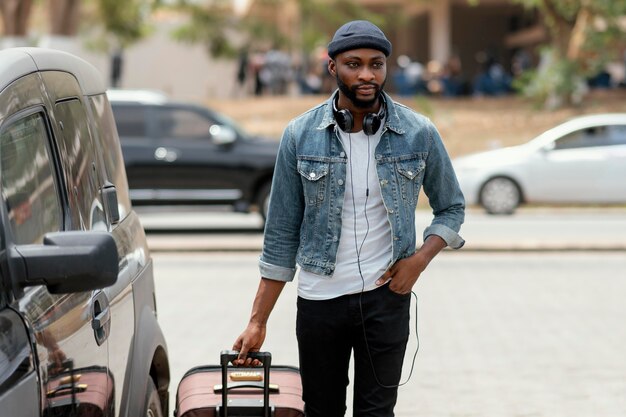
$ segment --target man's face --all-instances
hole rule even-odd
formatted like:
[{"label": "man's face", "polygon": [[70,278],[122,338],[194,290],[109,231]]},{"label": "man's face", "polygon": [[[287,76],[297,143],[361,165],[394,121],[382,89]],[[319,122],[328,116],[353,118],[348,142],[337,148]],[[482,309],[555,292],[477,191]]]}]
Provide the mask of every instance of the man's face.
[{"label": "man's face", "polygon": [[365,48],[347,51],[336,55],[334,60],[329,61],[329,72],[336,77],[338,87],[343,94],[358,108],[367,109],[375,105],[378,100],[386,82],[386,57],[383,52],[373,49],[366,49]]}]

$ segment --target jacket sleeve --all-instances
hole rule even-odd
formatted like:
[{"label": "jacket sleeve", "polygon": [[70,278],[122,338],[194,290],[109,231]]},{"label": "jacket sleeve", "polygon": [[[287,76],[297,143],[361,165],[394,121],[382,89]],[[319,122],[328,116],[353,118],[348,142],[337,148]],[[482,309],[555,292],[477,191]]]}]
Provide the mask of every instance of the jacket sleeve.
[{"label": "jacket sleeve", "polygon": [[296,256],[300,240],[300,230],[304,208],[304,200],[301,180],[297,168],[297,160],[294,133],[294,125],[292,121],[286,128],[281,139],[272,182],[268,213],[265,226],[263,250],[259,263],[260,272],[262,277],[281,281],[293,281],[296,270]]},{"label": "jacket sleeve", "polygon": [[423,236],[424,240],[431,235],[438,235],[453,249],[460,249],[466,242],[458,235],[465,216],[465,200],[460,188],[451,162],[438,131],[431,122],[429,130],[430,147],[426,163],[426,169],[423,186],[424,191],[427,196],[434,215],[433,221],[425,230]]}]

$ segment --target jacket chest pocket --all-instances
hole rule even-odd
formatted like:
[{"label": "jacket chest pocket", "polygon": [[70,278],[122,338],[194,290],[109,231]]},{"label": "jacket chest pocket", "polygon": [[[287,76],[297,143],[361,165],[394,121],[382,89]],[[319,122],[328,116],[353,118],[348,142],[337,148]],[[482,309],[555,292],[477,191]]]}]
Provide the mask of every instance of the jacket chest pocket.
[{"label": "jacket chest pocket", "polygon": [[425,168],[426,165],[424,159],[410,159],[412,160],[407,160],[396,162],[396,169],[398,174],[399,184],[403,200],[416,205],[419,194],[419,191],[421,187]]},{"label": "jacket chest pocket", "polygon": [[318,205],[323,201],[326,191],[330,166],[329,162],[300,159],[297,164],[297,168],[302,180],[304,195],[307,204]]}]

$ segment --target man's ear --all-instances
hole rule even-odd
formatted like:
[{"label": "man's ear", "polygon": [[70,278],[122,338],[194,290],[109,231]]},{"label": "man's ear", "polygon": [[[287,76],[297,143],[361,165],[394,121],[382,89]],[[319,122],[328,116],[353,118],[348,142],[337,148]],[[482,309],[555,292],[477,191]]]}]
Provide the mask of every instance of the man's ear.
[{"label": "man's ear", "polygon": [[330,74],[334,77],[336,76],[336,63],[333,59],[329,59],[328,64],[328,70]]}]

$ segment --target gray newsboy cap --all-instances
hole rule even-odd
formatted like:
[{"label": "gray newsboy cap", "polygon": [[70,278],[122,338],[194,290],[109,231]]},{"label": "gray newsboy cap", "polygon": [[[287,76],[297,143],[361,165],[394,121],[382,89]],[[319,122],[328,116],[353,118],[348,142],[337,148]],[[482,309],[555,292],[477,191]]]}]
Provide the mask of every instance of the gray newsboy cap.
[{"label": "gray newsboy cap", "polygon": [[391,55],[392,45],[381,30],[371,22],[363,20],[357,20],[346,23],[337,30],[332,40],[328,46],[328,55],[333,59],[339,53],[354,49],[365,48],[375,49],[383,52],[387,56]]}]

